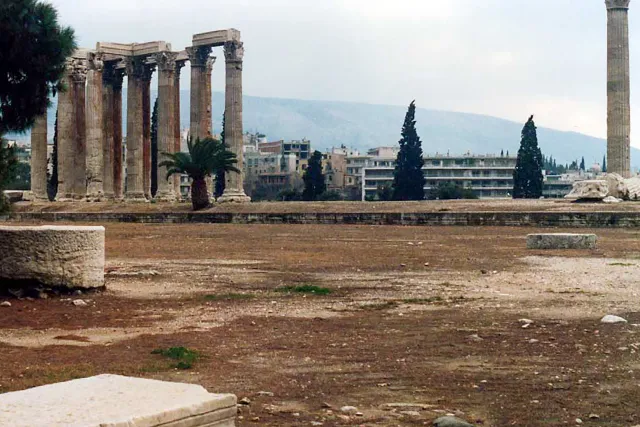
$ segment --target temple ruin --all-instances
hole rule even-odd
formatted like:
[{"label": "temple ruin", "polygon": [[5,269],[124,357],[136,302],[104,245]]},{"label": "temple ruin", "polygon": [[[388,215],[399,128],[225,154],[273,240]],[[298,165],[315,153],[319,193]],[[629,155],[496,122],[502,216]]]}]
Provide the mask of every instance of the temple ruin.
[{"label": "temple ruin", "polygon": [[[242,171],[243,156],[242,147],[243,126],[242,119],[242,75],[244,50],[239,30],[229,29],[193,35],[192,45],[179,52],[172,51],[170,43],[162,41],[126,44],[98,42],[95,50],[79,49],[68,60],[63,82],[67,90],[58,94],[58,184],[57,201],[100,200],[151,201],[151,169],[150,88],[153,71],[158,71],[158,153],[180,151],[180,70],[189,60],[191,71],[190,104],[190,135],[194,140],[212,135],[211,76],[216,57],[212,56],[213,47],[223,47],[226,66],[225,109],[225,141],[238,160],[237,168]],[[47,112],[35,121],[32,131],[31,190],[35,199],[47,200]],[[175,175],[170,182],[165,179],[167,168],[158,168],[158,186],[155,200],[171,202],[180,198],[180,177]],[[231,173],[226,176],[225,192],[219,201],[245,202],[250,200],[244,193],[242,173]],[[126,156],[123,149],[122,110],[123,82],[125,75],[127,79]]]}]

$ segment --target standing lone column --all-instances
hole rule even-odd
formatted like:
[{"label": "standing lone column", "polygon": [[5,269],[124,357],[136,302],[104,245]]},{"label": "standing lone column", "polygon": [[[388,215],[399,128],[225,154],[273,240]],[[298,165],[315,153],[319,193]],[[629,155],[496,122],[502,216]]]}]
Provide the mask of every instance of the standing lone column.
[{"label": "standing lone column", "polygon": [[36,200],[47,200],[48,197],[47,192],[47,110],[45,105],[43,114],[37,117],[31,132],[31,189],[32,197]]},{"label": "standing lone column", "polygon": [[[162,158],[162,153],[170,153],[174,151],[175,147],[175,85],[176,61],[177,53],[169,52],[156,53],[156,62],[158,66],[158,131],[157,129],[158,159]],[[174,191],[174,186],[172,181],[167,180],[167,167],[158,167],[157,172],[157,190],[156,199],[163,201],[175,202],[176,198]]]},{"label": "standing lone column", "polygon": [[103,133],[103,73],[104,65],[101,53],[89,53],[89,70],[87,78],[86,120],[87,126],[86,136],[87,150],[86,164],[87,182],[87,200],[92,201],[100,201],[103,197],[104,193],[103,186],[104,172]]},{"label": "standing lone column", "polygon": [[155,66],[151,65],[145,65],[142,83],[142,106],[143,128],[143,184],[145,197],[150,201],[152,197],[151,192],[151,170],[152,166],[151,157],[151,112],[150,85],[152,76]]},{"label": "standing lone column", "polygon": [[226,184],[224,192],[218,202],[249,202],[250,198],[244,193],[243,184],[243,136],[242,97],[242,75],[244,50],[242,41],[231,41],[224,44],[224,50],[226,65],[225,110],[225,140],[231,151],[235,153],[237,158],[236,168],[240,170],[240,173],[231,172],[226,174]]},{"label": "standing lone column", "polygon": [[127,120],[126,161],[126,186],[125,199],[129,201],[147,201],[144,195],[143,178],[143,89],[144,66],[143,59],[139,57],[130,57],[126,59],[126,69],[128,80],[127,103]]},{"label": "standing lone column", "polygon": [[103,100],[102,104],[103,110],[103,131],[102,135],[103,139],[102,147],[103,151],[103,189],[104,197],[108,199],[114,199],[114,193],[113,165],[114,157],[114,120],[113,120],[114,106],[115,64],[112,62],[105,64],[103,75]]},{"label": "standing lone column", "polygon": [[626,178],[630,176],[630,84],[628,11],[630,0],[606,0],[607,16],[607,69],[608,73],[607,88],[608,107],[607,112],[607,166],[608,172],[616,173]]}]

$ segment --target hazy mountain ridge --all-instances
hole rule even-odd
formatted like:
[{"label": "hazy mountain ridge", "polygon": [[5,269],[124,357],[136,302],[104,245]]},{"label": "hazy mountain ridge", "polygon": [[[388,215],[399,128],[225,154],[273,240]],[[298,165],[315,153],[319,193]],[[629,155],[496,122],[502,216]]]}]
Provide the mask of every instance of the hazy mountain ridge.
[{"label": "hazy mountain ridge", "polygon": [[[331,101],[314,101],[244,96],[244,128],[248,131],[259,131],[267,135],[269,140],[306,138],[311,140],[313,148],[322,150],[343,144],[364,150],[371,147],[396,145],[399,138],[406,108],[401,106],[374,105]],[[502,150],[515,154],[519,146],[521,128],[528,117],[523,117],[523,124],[494,117],[474,114],[431,110],[418,108],[416,112],[417,127],[426,154],[442,153],[461,154],[468,152],[479,154],[498,154]],[[539,143],[544,154],[551,155],[563,163],[570,162],[584,155],[587,165],[600,161],[606,152],[606,140],[572,132],[567,132],[539,127],[538,132]],[[224,93],[213,92],[213,117],[214,131],[219,133],[224,104]],[[181,93],[181,127],[189,126],[189,91],[184,89]],[[49,111],[49,124],[52,132],[55,118],[55,103]],[[637,167],[640,151],[632,147],[632,164]],[[126,96],[123,97],[123,126],[126,127]],[[157,95],[153,90],[152,97]]]}]

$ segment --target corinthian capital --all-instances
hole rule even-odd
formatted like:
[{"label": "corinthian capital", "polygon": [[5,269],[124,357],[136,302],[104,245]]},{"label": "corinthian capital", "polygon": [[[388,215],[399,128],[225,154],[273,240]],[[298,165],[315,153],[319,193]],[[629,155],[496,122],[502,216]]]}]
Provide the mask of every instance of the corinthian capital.
[{"label": "corinthian capital", "polygon": [[88,69],[86,60],[74,58],[67,61],[67,68],[69,75],[71,79],[74,83],[82,83],[86,82],[87,73]]},{"label": "corinthian capital", "polygon": [[226,62],[243,62],[244,51],[243,42],[237,41],[229,41],[224,44],[224,50],[225,58]]},{"label": "corinthian capital", "polygon": [[103,53],[99,52],[87,52],[87,60],[90,71],[91,70],[102,72],[104,68]]},{"label": "corinthian capital", "polygon": [[629,8],[630,0],[605,0],[606,8],[609,9],[627,9]]},{"label": "corinthian capital", "polygon": [[129,77],[141,79],[144,77],[145,69],[144,59],[140,57],[125,57],[125,67],[127,76]]},{"label": "corinthian capital", "polygon": [[161,52],[154,54],[155,61],[159,71],[175,71],[177,66],[176,59],[179,53],[166,51],[167,52]]},{"label": "corinthian capital", "polygon": [[186,50],[190,63],[191,67],[206,67],[208,59],[210,55],[211,51],[211,47],[187,47]]}]

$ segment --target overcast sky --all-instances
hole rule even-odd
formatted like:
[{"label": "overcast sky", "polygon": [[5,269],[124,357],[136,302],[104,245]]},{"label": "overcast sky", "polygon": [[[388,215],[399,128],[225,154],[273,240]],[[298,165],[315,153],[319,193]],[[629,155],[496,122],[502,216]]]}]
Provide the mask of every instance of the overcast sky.
[{"label": "overcast sky", "polygon": [[[58,9],[62,22],[75,28],[80,47],[94,47],[97,41],[134,42],[166,40],[178,51],[190,44],[191,34],[230,27],[241,30],[245,46],[244,89],[246,95],[290,98],[349,101],[380,104],[406,105],[415,98],[419,107],[486,114],[523,122],[533,113],[539,126],[580,132],[599,137],[606,137],[606,12],[604,0],[82,0],[51,0]],[[640,76],[635,67],[640,61],[640,1],[632,1],[630,11],[632,90]],[[640,121],[635,121],[640,108],[632,94],[632,144],[640,148]],[[224,57],[220,49],[213,79],[213,89],[223,91]],[[188,72],[185,68],[182,86],[188,88]]]}]

